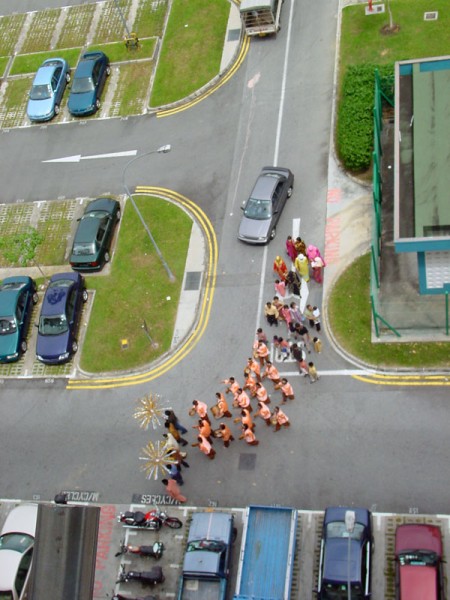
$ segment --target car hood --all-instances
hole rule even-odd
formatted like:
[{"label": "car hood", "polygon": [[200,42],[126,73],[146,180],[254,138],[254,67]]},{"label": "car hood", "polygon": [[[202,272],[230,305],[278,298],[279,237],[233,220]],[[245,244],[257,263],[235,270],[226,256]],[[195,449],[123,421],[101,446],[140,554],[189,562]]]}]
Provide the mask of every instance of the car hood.
[{"label": "car hood", "polygon": [[437,581],[437,577],[436,568],[429,566],[421,566],[405,565],[400,567],[400,589],[401,591],[400,600],[422,600],[426,598],[438,598]]},{"label": "car hood", "polygon": [[248,218],[244,215],[242,218],[239,229],[239,235],[238,233],[240,239],[252,239],[256,241],[259,240],[262,242],[267,240],[269,236],[272,219],[257,220]]},{"label": "car hood", "polygon": [[89,91],[89,92],[73,94],[69,95],[68,106],[69,110],[72,114],[77,113],[83,113],[90,110],[94,107],[95,97],[95,91]]},{"label": "car hood", "polygon": [[18,331],[5,335],[0,336],[0,361],[11,355],[17,352],[18,340]]},{"label": "car hood", "polygon": [[45,119],[53,114],[54,110],[54,105],[53,98],[50,98],[42,100],[28,100],[27,113],[29,118],[33,120]]},{"label": "car hood", "polygon": [[42,335],[38,333],[36,349],[36,354],[40,356],[44,359],[52,360],[69,351],[69,331],[58,335]]}]

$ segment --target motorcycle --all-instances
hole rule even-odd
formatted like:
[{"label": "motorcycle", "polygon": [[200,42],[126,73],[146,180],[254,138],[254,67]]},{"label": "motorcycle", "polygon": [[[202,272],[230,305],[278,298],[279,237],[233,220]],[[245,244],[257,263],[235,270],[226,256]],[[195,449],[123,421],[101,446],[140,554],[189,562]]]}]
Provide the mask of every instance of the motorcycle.
[{"label": "motorcycle", "polygon": [[157,560],[161,558],[164,550],[164,546],[162,542],[156,542],[152,545],[146,545],[136,546],[123,543],[125,542],[121,540],[120,549],[115,555],[116,557],[127,553],[135,554],[144,557],[149,557],[154,558]]},{"label": "motorcycle", "polygon": [[126,583],[132,581],[139,581],[142,585],[147,586],[154,585],[165,582],[165,577],[163,573],[162,567],[158,566],[152,567],[151,571],[126,571],[123,565],[119,577],[115,584],[122,583]]},{"label": "motorcycle", "polygon": [[155,531],[159,531],[163,525],[164,525],[173,529],[178,529],[182,527],[182,521],[175,517],[171,517],[156,507],[154,509],[146,513],[139,511],[126,511],[119,514],[117,518],[118,522],[123,524],[125,527],[137,529],[146,529]]}]

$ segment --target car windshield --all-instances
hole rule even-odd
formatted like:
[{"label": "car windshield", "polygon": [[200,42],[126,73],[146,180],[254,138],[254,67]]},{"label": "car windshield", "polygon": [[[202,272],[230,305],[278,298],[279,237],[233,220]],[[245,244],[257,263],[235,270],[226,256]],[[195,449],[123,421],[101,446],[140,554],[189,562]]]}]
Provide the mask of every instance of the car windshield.
[{"label": "car windshield", "polygon": [[[349,595],[347,589],[347,584],[326,584],[322,591],[322,598],[325,600],[348,600]],[[358,584],[351,584],[351,596],[352,600],[363,600],[364,596],[362,592],[361,586]]]},{"label": "car windshield", "polygon": [[2,284],[0,287],[0,291],[9,290],[19,290],[23,288],[26,284],[23,282],[9,282]]},{"label": "car windshield", "polygon": [[76,256],[83,256],[92,255],[96,253],[95,243],[93,242],[89,242],[91,243],[81,243],[75,244],[73,250],[73,254]]},{"label": "car windshield", "polygon": [[417,551],[404,553],[399,555],[399,561],[402,566],[406,565],[419,566],[434,566],[437,564],[438,560],[437,554],[434,552],[428,551],[422,550],[424,551]]},{"label": "car windshield", "polygon": [[69,329],[66,317],[63,313],[62,315],[52,316],[41,316],[39,322],[39,327],[38,329],[40,334],[45,336],[50,335],[58,335],[64,333]]},{"label": "car windshield", "polygon": [[43,100],[48,99],[52,97],[52,88],[48,83],[43,85],[36,85],[32,86],[30,93],[30,100]]},{"label": "car windshield", "polygon": [[354,540],[361,540],[365,529],[363,525],[359,523],[355,523],[353,530],[351,533],[347,531],[346,527],[345,522],[341,521],[337,521],[328,523],[326,527],[326,534],[328,538],[346,538],[350,537]]},{"label": "car windshield", "polygon": [[71,90],[71,93],[77,94],[80,93],[84,93],[89,92],[94,90],[95,88],[93,81],[91,77],[84,77],[82,78],[74,78],[73,83]]},{"label": "car windshield", "polygon": [[5,549],[9,550],[16,551],[22,554],[30,547],[34,541],[33,537],[27,534],[23,533],[9,533],[1,536],[0,541],[0,549]]},{"label": "car windshield", "polygon": [[271,202],[268,200],[264,200],[252,198],[249,198],[244,210],[244,214],[247,218],[257,220],[266,220],[272,218],[272,213]]},{"label": "car windshield", "polygon": [[201,551],[203,550],[211,552],[217,552],[219,553],[223,551],[226,545],[222,542],[214,540],[196,540],[188,543],[187,552],[194,551]]},{"label": "car windshield", "polygon": [[0,317],[0,335],[7,335],[13,333],[17,330],[17,326],[16,319],[12,316],[10,317]]}]

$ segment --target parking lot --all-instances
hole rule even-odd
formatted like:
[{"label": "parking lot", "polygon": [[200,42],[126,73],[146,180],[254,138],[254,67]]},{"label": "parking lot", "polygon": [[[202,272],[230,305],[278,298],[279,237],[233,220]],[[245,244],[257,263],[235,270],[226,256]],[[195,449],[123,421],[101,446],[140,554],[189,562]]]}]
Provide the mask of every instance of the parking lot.
[{"label": "parking lot", "polygon": [[[183,522],[183,529],[175,530],[163,526],[159,532],[123,528],[116,520],[118,513],[125,510],[148,510],[152,506],[138,504],[130,506],[103,505],[101,509],[100,525],[98,541],[94,599],[106,598],[115,591],[132,597],[152,593],[158,594],[160,598],[172,598],[176,596],[190,519],[195,510],[214,510],[229,511],[234,514],[237,536],[233,551],[231,576],[228,591],[228,599],[232,599],[236,580],[245,509],[207,508],[180,507],[172,504],[160,507],[170,515],[180,518]],[[373,517],[374,545],[372,569],[372,599],[377,600],[395,600],[394,543],[396,526],[405,523],[427,523],[441,526],[444,545],[444,559],[450,553],[449,526],[449,517],[443,516],[386,514],[374,512]],[[296,551],[291,596],[292,600],[309,600],[316,596],[313,591],[317,584],[319,553],[324,512],[299,510]],[[149,570],[155,563],[163,567],[165,582],[155,588],[144,588],[136,582],[115,584],[122,564],[128,570]],[[153,559],[126,554],[116,558],[122,541],[135,545],[148,545],[160,540],[164,545],[164,554],[158,563]],[[0,522],[3,523],[9,511],[15,505],[11,502],[3,501],[0,505]],[[171,501],[163,496],[155,498],[148,496],[148,500]],[[445,572],[445,588],[448,594],[448,576]]]}]

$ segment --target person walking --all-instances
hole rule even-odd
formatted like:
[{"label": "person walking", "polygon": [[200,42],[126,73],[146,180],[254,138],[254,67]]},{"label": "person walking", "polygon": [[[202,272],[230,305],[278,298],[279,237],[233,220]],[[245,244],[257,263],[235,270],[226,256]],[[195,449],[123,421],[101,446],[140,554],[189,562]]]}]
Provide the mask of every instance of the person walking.
[{"label": "person walking", "polygon": [[314,337],[313,340],[314,349],[316,353],[320,354],[322,350],[322,344],[321,340],[317,337]]},{"label": "person walking", "polygon": [[269,325],[270,326],[274,326],[272,325],[278,326],[279,314],[277,308],[269,301],[267,301],[264,310],[264,314]]},{"label": "person walking", "polygon": [[194,429],[198,429],[198,434],[208,440],[209,443],[212,443],[211,435],[212,431],[210,422],[208,420],[204,419],[200,419],[197,426],[193,426]]},{"label": "person walking", "polygon": [[255,417],[259,416],[265,421],[267,426],[271,426],[271,412],[268,406],[263,402],[258,402],[258,409],[255,413]]},{"label": "person walking", "polygon": [[285,281],[277,279],[276,278],[274,285],[275,290],[275,294],[279,297],[284,298],[286,294],[286,285]]},{"label": "person walking", "polygon": [[296,257],[297,257],[297,252],[294,241],[293,242],[292,236],[288,236],[286,240],[285,247],[286,245],[286,251],[288,255],[292,262],[294,262]]},{"label": "person walking", "polygon": [[252,409],[250,399],[246,392],[241,389],[243,388],[239,388],[237,396],[233,403],[234,408],[235,407],[239,407],[242,409],[248,409],[251,413]]},{"label": "person walking", "polygon": [[259,327],[256,332],[256,338],[258,342],[262,342],[267,345],[268,345],[268,340],[267,336],[261,327]]},{"label": "person walking", "polygon": [[280,381],[280,375],[278,369],[273,365],[271,361],[267,361],[265,369],[263,374],[262,375],[262,379],[266,378],[266,377],[270,379],[274,385],[277,385]]},{"label": "person walking", "polygon": [[200,419],[207,419],[209,422],[208,412],[208,408],[207,404],[198,400],[193,400],[192,404],[193,406],[192,410],[197,414]]},{"label": "person walking", "polygon": [[230,418],[232,415],[229,410],[228,403],[226,402],[224,394],[217,391],[215,395],[216,397],[216,413],[215,415],[218,420],[224,417]]},{"label": "person walking", "polygon": [[310,383],[313,383],[319,380],[319,376],[316,368],[313,362],[309,362],[308,365],[308,374],[310,379]]},{"label": "person walking", "polygon": [[240,439],[244,439],[247,444],[252,446],[260,444],[259,443],[259,442],[256,438],[255,434],[253,432],[247,425],[243,425],[242,430],[242,435],[238,438]]},{"label": "person walking", "polygon": [[309,335],[308,329],[306,328],[304,324],[300,323],[295,326],[295,334],[301,337],[301,338],[308,353],[311,353],[311,339]]},{"label": "person walking", "polygon": [[300,276],[305,282],[309,282],[310,278],[309,271],[309,263],[307,257],[301,252],[297,257],[295,261],[295,267],[297,271]]},{"label": "person walking", "polygon": [[275,426],[274,431],[278,431],[283,427],[289,427],[290,423],[289,419],[286,414],[282,411],[280,407],[276,406],[273,413],[272,417]]},{"label": "person walking", "polygon": [[[299,307],[295,302],[291,302],[289,306],[289,308],[291,315],[291,320],[294,326],[294,329],[297,323],[301,323],[305,320],[301,312]],[[293,331],[293,329],[290,330]]]},{"label": "person walking", "polygon": [[235,424],[241,421],[242,426],[246,425],[248,427],[253,431],[255,427],[249,411],[248,409],[243,409],[241,412],[241,417],[234,420]]},{"label": "person walking", "polygon": [[307,375],[308,373],[307,365],[305,359],[305,355],[301,348],[295,342],[291,347],[291,353],[297,363],[299,370],[301,374]]},{"label": "person walking", "polygon": [[166,465],[166,471],[167,469],[171,480],[175,480],[177,484],[181,486],[184,485],[184,481],[179,466],[173,463],[172,464]]},{"label": "person walking", "polygon": [[280,317],[285,321],[287,329],[287,335],[289,336],[291,329],[292,316],[288,305],[286,304],[285,303],[279,312]]},{"label": "person walking", "polygon": [[277,359],[285,361],[289,358],[290,347],[289,342],[282,337],[274,336],[273,340],[273,344],[277,352]]},{"label": "person walking", "polygon": [[301,284],[301,280],[294,267],[288,274],[286,280],[288,294],[300,298]]},{"label": "person walking", "polygon": [[308,319],[311,328],[315,327],[317,331],[321,331],[320,316],[320,311],[317,306],[313,306],[310,304],[308,304],[305,309],[304,314],[305,318]]},{"label": "person walking", "polygon": [[250,369],[250,370],[256,379],[256,380],[260,382],[261,380],[261,368],[259,363],[253,358],[248,358],[247,364],[247,368]]},{"label": "person walking", "polygon": [[216,452],[212,446],[212,445],[207,439],[200,435],[197,438],[197,442],[193,444],[192,443],[192,447],[199,447],[200,451],[206,455],[211,461],[215,458]]},{"label": "person walking", "polygon": [[256,350],[256,351],[260,364],[261,367],[264,366],[269,356],[269,349],[267,345],[261,341],[260,341]]},{"label": "person walking", "polygon": [[267,391],[265,387],[259,382],[257,382],[255,388],[255,392],[254,396],[257,398],[258,403],[261,402],[268,404],[271,402]]},{"label": "person walking", "polygon": [[222,380],[222,384],[223,383],[228,386],[225,391],[226,395],[227,394],[231,392],[236,399],[237,390],[241,387],[239,384],[232,375],[228,379]]},{"label": "person walking", "polygon": [[187,498],[181,494],[181,490],[175,480],[171,479],[162,479],[162,483],[165,487],[166,493],[175,500],[181,503],[185,503],[187,500]]},{"label": "person walking", "polygon": [[234,441],[234,437],[229,427],[224,423],[220,423],[219,427],[221,435],[221,439],[223,440],[224,446],[224,447],[228,448],[230,444],[231,441]]},{"label": "person walking", "polygon": [[275,389],[280,389],[282,394],[282,404],[286,403],[287,400],[293,400],[295,399],[294,392],[292,386],[288,381],[287,378],[282,378],[280,383],[276,386],[275,385]]},{"label": "person walking", "polygon": [[313,272],[313,277],[317,283],[323,283],[323,268],[326,266],[320,251],[317,247],[313,245],[309,245],[306,252],[309,261]]},{"label": "person walking", "polygon": [[174,437],[176,441],[180,443],[184,446],[188,444],[187,440],[181,437],[180,433],[179,432],[172,423],[171,423],[167,421],[164,424],[165,428],[167,428],[170,434]]},{"label": "person walking", "polygon": [[248,390],[252,397],[256,388],[256,382],[254,378],[250,369],[246,368],[244,372],[245,382],[243,388],[243,390]]},{"label": "person walking", "polygon": [[179,434],[185,434],[188,430],[180,423],[178,418],[175,413],[172,409],[168,409],[170,410],[165,410],[165,420],[173,424],[176,429],[181,433]]},{"label": "person walking", "polygon": [[299,237],[297,237],[294,243],[296,251],[297,251],[297,255],[301,253],[302,254],[306,255],[306,245],[304,241]]},{"label": "person walking", "polygon": [[285,281],[288,271],[286,264],[283,259],[279,256],[277,256],[274,261],[273,266],[273,270],[276,274],[277,278],[278,278],[283,281]]}]

